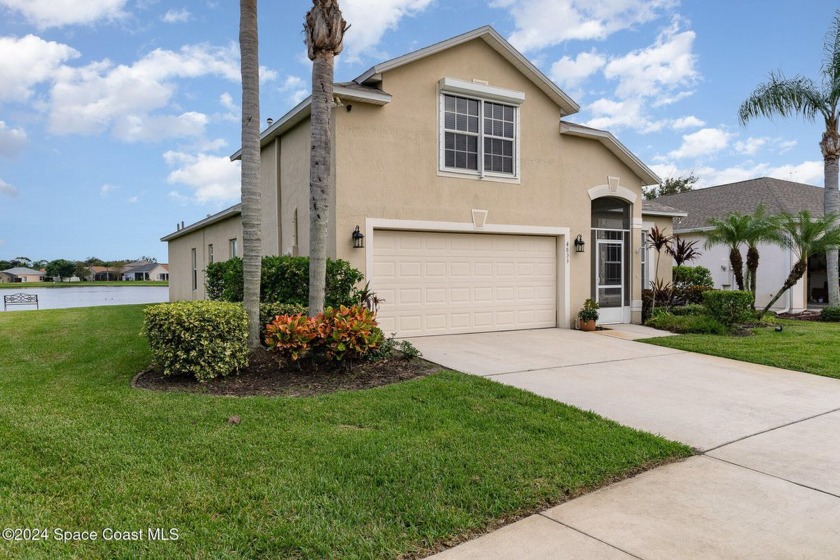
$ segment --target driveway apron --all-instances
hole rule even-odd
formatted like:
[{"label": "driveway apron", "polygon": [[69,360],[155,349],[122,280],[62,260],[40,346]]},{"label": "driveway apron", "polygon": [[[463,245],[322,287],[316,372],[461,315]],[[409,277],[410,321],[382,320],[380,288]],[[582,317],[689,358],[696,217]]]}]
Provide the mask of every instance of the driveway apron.
[{"label": "driveway apron", "polygon": [[668,465],[557,506],[435,556],[441,560],[475,559],[732,558],[840,558],[840,401],[840,380],[653,346],[627,340],[637,334],[617,331],[608,336],[561,329],[427,337],[411,339],[427,359],[452,369],[478,375],[592,411],[623,424],[688,444],[698,449],[698,455],[680,463]]}]

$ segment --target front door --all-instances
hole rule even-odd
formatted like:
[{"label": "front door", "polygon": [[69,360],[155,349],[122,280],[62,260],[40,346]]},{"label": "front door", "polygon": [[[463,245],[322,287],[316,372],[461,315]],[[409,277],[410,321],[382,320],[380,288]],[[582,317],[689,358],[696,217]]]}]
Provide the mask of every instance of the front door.
[{"label": "front door", "polygon": [[624,251],[624,239],[598,239],[596,251],[596,301],[600,304],[599,323],[606,324],[611,324],[627,322],[624,305],[626,284],[625,280]]}]

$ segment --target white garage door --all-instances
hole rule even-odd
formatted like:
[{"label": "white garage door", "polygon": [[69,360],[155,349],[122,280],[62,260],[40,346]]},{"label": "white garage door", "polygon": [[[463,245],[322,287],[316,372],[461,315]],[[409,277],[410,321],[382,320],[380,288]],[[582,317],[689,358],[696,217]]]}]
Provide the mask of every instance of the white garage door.
[{"label": "white garage door", "polygon": [[374,259],[373,274],[375,291],[384,301],[379,310],[379,323],[386,335],[395,331],[399,337],[456,333],[465,333],[556,327],[557,267],[556,237],[444,233],[376,230],[374,234]]}]

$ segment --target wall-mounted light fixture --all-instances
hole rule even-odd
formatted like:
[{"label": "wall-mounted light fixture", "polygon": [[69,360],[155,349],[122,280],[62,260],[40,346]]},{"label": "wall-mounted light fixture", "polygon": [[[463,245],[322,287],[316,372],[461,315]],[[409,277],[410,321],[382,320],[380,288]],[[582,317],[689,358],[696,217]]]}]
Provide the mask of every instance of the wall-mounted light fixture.
[{"label": "wall-mounted light fixture", "polygon": [[575,251],[578,253],[582,253],[584,252],[585,244],[581,234],[580,234],[574,239]]},{"label": "wall-mounted light fixture", "polygon": [[364,248],[364,241],[365,235],[360,232],[360,228],[357,224],[352,234],[353,246],[354,249]]}]

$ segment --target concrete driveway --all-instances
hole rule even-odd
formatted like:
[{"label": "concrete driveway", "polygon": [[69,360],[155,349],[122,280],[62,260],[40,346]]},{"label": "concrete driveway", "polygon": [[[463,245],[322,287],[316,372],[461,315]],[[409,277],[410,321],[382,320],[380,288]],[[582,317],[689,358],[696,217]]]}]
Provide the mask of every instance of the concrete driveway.
[{"label": "concrete driveway", "polygon": [[619,331],[599,334],[557,329],[417,338],[411,340],[429,360],[459,371],[479,375],[595,412],[626,425],[689,444],[697,449],[700,455],[643,474],[530,517],[433,557],[440,560],[481,559],[721,558],[802,559],[840,558],[840,415],[840,380],[652,346],[628,340],[633,335]]}]

